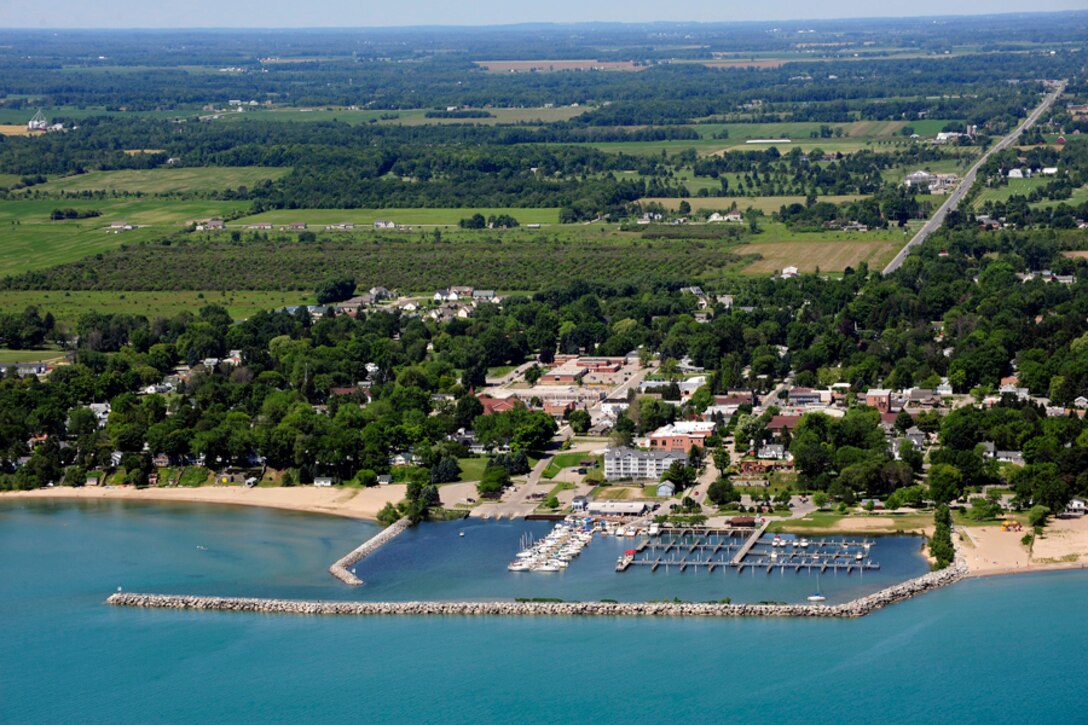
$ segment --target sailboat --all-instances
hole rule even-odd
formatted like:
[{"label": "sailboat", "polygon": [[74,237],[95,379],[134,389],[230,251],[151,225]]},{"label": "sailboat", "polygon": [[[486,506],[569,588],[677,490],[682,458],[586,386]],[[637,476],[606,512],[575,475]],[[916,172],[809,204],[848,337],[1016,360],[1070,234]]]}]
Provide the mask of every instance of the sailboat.
[{"label": "sailboat", "polygon": [[816,593],[807,597],[808,602],[817,603],[825,601],[826,597],[822,595],[820,588],[819,575],[817,573],[817,582]]}]

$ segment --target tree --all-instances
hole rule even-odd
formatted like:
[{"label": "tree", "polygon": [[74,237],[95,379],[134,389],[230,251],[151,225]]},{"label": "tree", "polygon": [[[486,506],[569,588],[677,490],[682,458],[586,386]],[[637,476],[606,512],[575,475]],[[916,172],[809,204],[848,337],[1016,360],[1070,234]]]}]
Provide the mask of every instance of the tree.
[{"label": "tree", "polygon": [[583,409],[576,409],[571,411],[568,417],[568,422],[575,433],[579,435],[583,435],[588,432],[591,425],[591,418],[589,413]]},{"label": "tree", "polygon": [[524,376],[525,380],[531,385],[535,385],[543,375],[543,369],[538,364],[534,363],[525,373]]},{"label": "tree", "polygon": [[829,497],[825,492],[817,491],[813,496],[813,502],[816,507],[821,510],[825,509],[829,503]]},{"label": "tree", "polygon": [[723,445],[713,449],[712,458],[715,468],[721,473],[727,470],[731,464],[731,458],[727,449]]},{"label": "tree", "polygon": [[356,283],[354,279],[350,277],[338,277],[327,280],[318,286],[315,291],[317,304],[325,304],[343,301],[351,298],[355,291],[356,287]]},{"label": "tree", "polygon": [[461,473],[461,469],[456,459],[451,456],[447,456],[442,458],[431,467],[430,472],[430,482],[435,484],[453,482],[459,480]]},{"label": "tree", "polygon": [[477,489],[478,493],[481,497],[496,498],[501,495],[502,491],[511,483],[510,474],[501,466],[489,466],[485,470],[480,482],[477,483]]},{"label": "tree", "polygon": [[946,504],[941,504],[935,513],[935,530],[929,546],[930,552],[935,560],[935,569],[945,569],[953,560],[955,556],[955,551],[951,536],[951,512]]},{"label": "tree", "polygon": [[946,464],[934,464],[929,470],[927,478],[930,499],[939,504],[946,504],[959,497],[964,483],[962,474],[956,467]]},{"label": "tree", "polygon": [[1028,512],[1029,524],[1035,527],[1044,527],[1051,512],[1051,511],[1048,507],[1041,505],[1034,505]]},{"label": "tree", "polygon": [[662,480],[671,482],[675,485],[678,492],[684,490],[694,484],[696,477],[696,471],[681,461],[673,461],[669,468],[663,475]]},{"label": "tree", "polygon": [[732,503],[739,503],[741,499],[741,495],[736,489],[731,480],[727,477],[720,477],[711,483],[707,490],[707,498],[713,503],[718,506],[725,506]]}]

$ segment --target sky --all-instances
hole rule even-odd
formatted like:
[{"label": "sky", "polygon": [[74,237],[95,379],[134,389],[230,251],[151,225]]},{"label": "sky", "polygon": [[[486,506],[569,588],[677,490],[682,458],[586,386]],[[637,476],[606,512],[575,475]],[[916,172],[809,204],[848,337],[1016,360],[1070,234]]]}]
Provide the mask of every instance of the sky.
[{"label": "sky", "polygon": [[552,0],[544,2],[525,0],[256,0],[0,0],[0,28],[53,28],[352,27],[436,25],[488,25],[533,22],[620,21],[624,22],[765,20],[980,14],[1018,12],[1042,12],[1086,9],[1085,0],[960,0],[954,3],[943,0],[914,0],[909,3],[875,3],[870,0],[763,0],[756,2],[733,0],[686,0],[678,5],[656,0]]}]

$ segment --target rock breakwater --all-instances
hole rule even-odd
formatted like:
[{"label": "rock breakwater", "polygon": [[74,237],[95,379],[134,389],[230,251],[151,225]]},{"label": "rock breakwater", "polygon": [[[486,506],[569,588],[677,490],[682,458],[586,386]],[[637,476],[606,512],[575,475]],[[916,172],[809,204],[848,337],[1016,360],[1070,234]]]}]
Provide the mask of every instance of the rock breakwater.
[{"label": "rock breakwater", "polygon": [[437,601],[387,602],[318,601],[122,593],[113,594],[106,600],[109,605],[131,607],[306,615],[398,616],[524,616],[679,617],[776,617],[855,618],[959,580],[966,575],[966,567],[961,560],[948,568],[923,575],[849,602],[837,605],[787,604],[639,603],[591,602],[443,602]]},{"label": "rock breakwater", "polygon": [[329,567],[329,572],[339,580],[351,586],[359,586],[365,583],[347,568],[350,567],[368,556],[392,539],[399,535],[412,524],[408,518],[401,518],[344,556]]}]

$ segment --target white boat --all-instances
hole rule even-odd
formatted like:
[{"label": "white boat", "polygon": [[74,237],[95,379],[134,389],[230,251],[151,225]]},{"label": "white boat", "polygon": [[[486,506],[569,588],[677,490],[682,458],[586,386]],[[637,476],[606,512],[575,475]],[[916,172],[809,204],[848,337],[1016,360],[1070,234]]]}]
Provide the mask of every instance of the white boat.
[{"label": "white boat", "polygon": [[855,555],[855,559],[860,562],[864,557],[863,553],[860,552]]},{"label": "white boat", "polygon": [[509,571],[526,571],[530,570],[530,564],[522,560],[517,560],[510,563],[507,567]]},{"label": "white boat", "polygon": [[809,540],[805,538],[802,538],[799,543],[799,546],[803,548],[807,548],[809,545]]},{"label": "white boat", "polygon": [[817,574],[817,584],[816,593],[807,597],[807,600],[812,603],[817,603],[825,601],[826,597],[822,595],[820,587],[820,583],[819,574]]},{"label": "white boat", "polygon": [[559,567],[553,564],[549,563],[543,563],[537,565],[532,568],[532,571],[537,572],[557,572],[561,569]]}]

